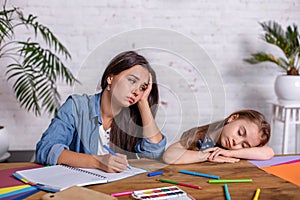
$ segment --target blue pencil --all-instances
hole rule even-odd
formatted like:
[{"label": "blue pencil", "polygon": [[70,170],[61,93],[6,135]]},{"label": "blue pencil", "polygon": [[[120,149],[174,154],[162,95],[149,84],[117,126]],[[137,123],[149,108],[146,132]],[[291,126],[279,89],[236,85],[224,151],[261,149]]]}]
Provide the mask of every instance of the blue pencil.
[{"label": "blue pencil", "polygon": [[186,170],[181,170],[178,172],[185,174],[204,177],[208,178],[219,179],[221,178],[218,176],[207,174],[200,173]]},{"label": "blue pencil", "polygon": [[[111,155],[116,156],[118,155],[111,149],[106,145],[103,145],[103,146]],[[126,167],[129,169],[131,169],[131,167],[129,166]]]},{"label": "blue pencil", "polygon": [[114,156],[117,156],[117,154],[111,149],[106,145],[103,145],[103,146],[108,152]]},{"label": "blue pencil", "polygon": [[224,188],[225,192],[226,200],[231,200],[230,194],[228,188],[227,184],[224,184]]},{"label": "blue pencil", "polygon": [[158,171],[149,173],[148,174],[147,176],[150,177],[159,175],[163,174],[163,171]]}]

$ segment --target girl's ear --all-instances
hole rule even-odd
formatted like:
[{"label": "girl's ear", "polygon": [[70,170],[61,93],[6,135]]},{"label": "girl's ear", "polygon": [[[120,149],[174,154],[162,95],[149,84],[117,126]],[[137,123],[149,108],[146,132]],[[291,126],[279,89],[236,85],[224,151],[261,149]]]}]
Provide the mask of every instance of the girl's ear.
[{"label": "girl's ear", "polygon": [[227,122],[230,122],[235,120],[238,119],[239,115],[240,114],[234,114],[229,117]]}]

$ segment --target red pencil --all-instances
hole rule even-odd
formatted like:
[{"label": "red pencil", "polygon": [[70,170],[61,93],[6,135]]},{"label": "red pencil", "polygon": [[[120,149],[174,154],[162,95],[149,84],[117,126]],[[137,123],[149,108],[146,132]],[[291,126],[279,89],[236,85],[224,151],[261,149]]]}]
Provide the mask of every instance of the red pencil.
[{"label": "red pencil", "polygon": [[189,184],[180,182],[178,182],[178,186],[179,185],[192,188],[198,189],[202,189],[200,186],[196,185]]},{"label": "red pencil", "polygon": [[189,184],[180,182],[178,182],[170,180],[162,179],[157,179],[161,182],[170,183],[172,184],[179,185],[192,188],[198,189],[202,189],[200,186],[196,185]]}]

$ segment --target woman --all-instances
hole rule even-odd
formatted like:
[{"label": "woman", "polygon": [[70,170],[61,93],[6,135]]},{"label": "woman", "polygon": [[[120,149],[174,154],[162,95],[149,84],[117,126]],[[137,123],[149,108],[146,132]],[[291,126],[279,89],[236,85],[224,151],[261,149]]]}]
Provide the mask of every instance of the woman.
[{"label": "woman", "polygon": [[[101,82],[102,92],[91,96],[85,95],[71,95],[62,106],[37,145],[36,150],[36,159],[38,163],[51,165],[62,164],[75,167],[96,168],[109,172],[119,172],[124,170],[128,165],[126,153],[129,157],[144,157],[156,159],[161,157],[166,144],[166,138],[161,133],[154,120],[158,99],[158,90],[156,82],[156,75],[146,59],[142,56],[132,51],[118,54],[110,63],[103,74]],[[102,145],[109,145],[114,151],[118,152],[116,157],[110,154]]]},{"label": "woman", "polygon": [[222,121],[207,125],[190,129],[189,131],[184,132],[179,141],[170,146],[163,155],[164,162],[171,164],[184,164],[208,161],[215,162],[238,162],[240,158],[243,159],[258,159],[263,160],[272,158],[274,155],[273,149],[266,145],[270,138],[270,125],[262,114],[254,110],[242,110],[233,113]]}]

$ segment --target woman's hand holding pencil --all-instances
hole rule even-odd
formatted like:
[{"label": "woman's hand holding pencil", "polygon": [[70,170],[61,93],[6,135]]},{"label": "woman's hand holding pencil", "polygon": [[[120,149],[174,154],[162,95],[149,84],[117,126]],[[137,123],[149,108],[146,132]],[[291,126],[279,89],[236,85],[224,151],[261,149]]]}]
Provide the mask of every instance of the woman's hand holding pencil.
[{"label": "woman's hand holding pencil", "polygon": [[101,155],[94,155],[97,161],[101,163],[101,167],[96,167],[107,172],[111,172],[112,173],[124,171],[126,168],[130,168],[129,164],[128,163],[127,156],[122,154],[119,154],[114,152],[106,145],[102,146],[109,152],[109,154]]}]

